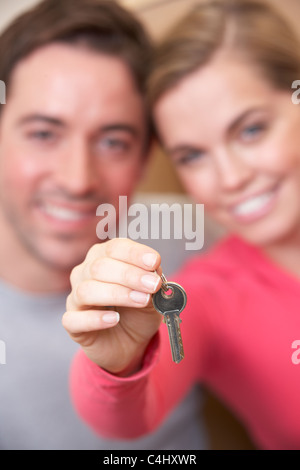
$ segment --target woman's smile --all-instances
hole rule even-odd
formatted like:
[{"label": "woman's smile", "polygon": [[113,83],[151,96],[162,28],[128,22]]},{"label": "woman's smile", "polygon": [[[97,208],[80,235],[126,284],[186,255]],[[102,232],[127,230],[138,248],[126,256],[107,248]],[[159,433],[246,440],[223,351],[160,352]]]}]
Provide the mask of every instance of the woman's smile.
[{"label": "woman's smile", "polygon": [[280,189],[278,185],[270,189],[263,190],[256,194],[251,196],[246,197],[241,201],[232,205],[229,209],[232,215],[238,222],[243,223],[250,223],[268,215],[272,210],[276,203],[278,192]]},{"label": "woman's smile", "polygon": [[203,204],[207,213],[228,230],[258,245],[276,244],[283,237],[300,232],[300,109],[292,103],[290,93],[275,88],[257,72],[253,65],[238,61],[227,53],[221,51],[209,63],[184,78],[177,86],[172,88],[159,99],[155,108],[155,115],[161,138],[174,163],[182,183],[196,201]]}]

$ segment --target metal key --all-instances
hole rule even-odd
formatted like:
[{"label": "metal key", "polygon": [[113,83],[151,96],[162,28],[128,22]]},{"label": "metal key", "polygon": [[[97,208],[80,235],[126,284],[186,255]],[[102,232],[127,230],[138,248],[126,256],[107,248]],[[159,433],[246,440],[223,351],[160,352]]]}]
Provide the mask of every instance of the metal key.
[{"label": "metal key", "polygon": [[162,275],[162,285],[160,290],[152,296],[152,301],[155,309],[164,316],[164,323],[167,325],[171,349],[172,358],[175,363],[179,363],[184,357],[183,345],[180,328],[181,319],[179,315],[185,307],[187,299],[185,291],[179,284],[167,281],[164,275]]}]

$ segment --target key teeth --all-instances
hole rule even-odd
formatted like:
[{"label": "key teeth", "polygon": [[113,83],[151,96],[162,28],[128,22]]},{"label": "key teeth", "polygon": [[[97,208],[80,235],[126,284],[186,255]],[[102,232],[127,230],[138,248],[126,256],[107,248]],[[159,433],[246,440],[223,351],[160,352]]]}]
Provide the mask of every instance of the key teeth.
[{"label": "key teeth", "polygon": [[181,356],[183,357],[179,357],[181,358],[177,360],[173,360],[173,362],[176,362],[174,363],[179,364],[184,358],[184,356]]}]

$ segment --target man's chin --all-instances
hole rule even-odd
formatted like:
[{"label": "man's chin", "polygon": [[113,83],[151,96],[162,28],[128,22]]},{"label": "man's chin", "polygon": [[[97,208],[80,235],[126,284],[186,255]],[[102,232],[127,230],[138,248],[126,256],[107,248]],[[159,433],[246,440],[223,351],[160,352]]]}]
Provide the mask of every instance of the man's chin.
[{"label": "man's chin", "polygon": [[39,264],[43,265],[44,268],[61,272],[66,272],[67,274],[77,265],[83,262],[86,256],[88,251],[93,244],[97,243],[97,239],[89,242],[79,243],[70,243],[72,242],[65,243],[53,244],[44,245],[43,247],[33,246],[30,247],[31,254]]}]

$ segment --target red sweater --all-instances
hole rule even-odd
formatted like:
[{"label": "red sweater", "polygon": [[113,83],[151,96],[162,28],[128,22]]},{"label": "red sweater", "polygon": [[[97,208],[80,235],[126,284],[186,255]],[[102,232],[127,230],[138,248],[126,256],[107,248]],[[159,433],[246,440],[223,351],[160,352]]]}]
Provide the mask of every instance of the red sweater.
[{"label": "red sweater", "polygon": [[185,357],[179,365],[172,362],[166,326],[162,324],[159,332],[153,339],[147,351],[142,370],[130,378],[118,378],[107,373],[91,362],[82,351],[75,357],[71,373],[71,393],[76,408],[81,417],[93,428],[104,436],[131,438],[152,431],[195,382],[204,383],[228,405],[245,425],[258,447],[269,449],[300,449],[300,363],[298,366],[297,340],[300,340],[300,282],[268,259],[256,248],[235,237],[231,237],[222,241],[207,254],[193,258],[173,279],[186,289],[188,301],[185,309],[181,315],[182,321],[181,326]]}]

